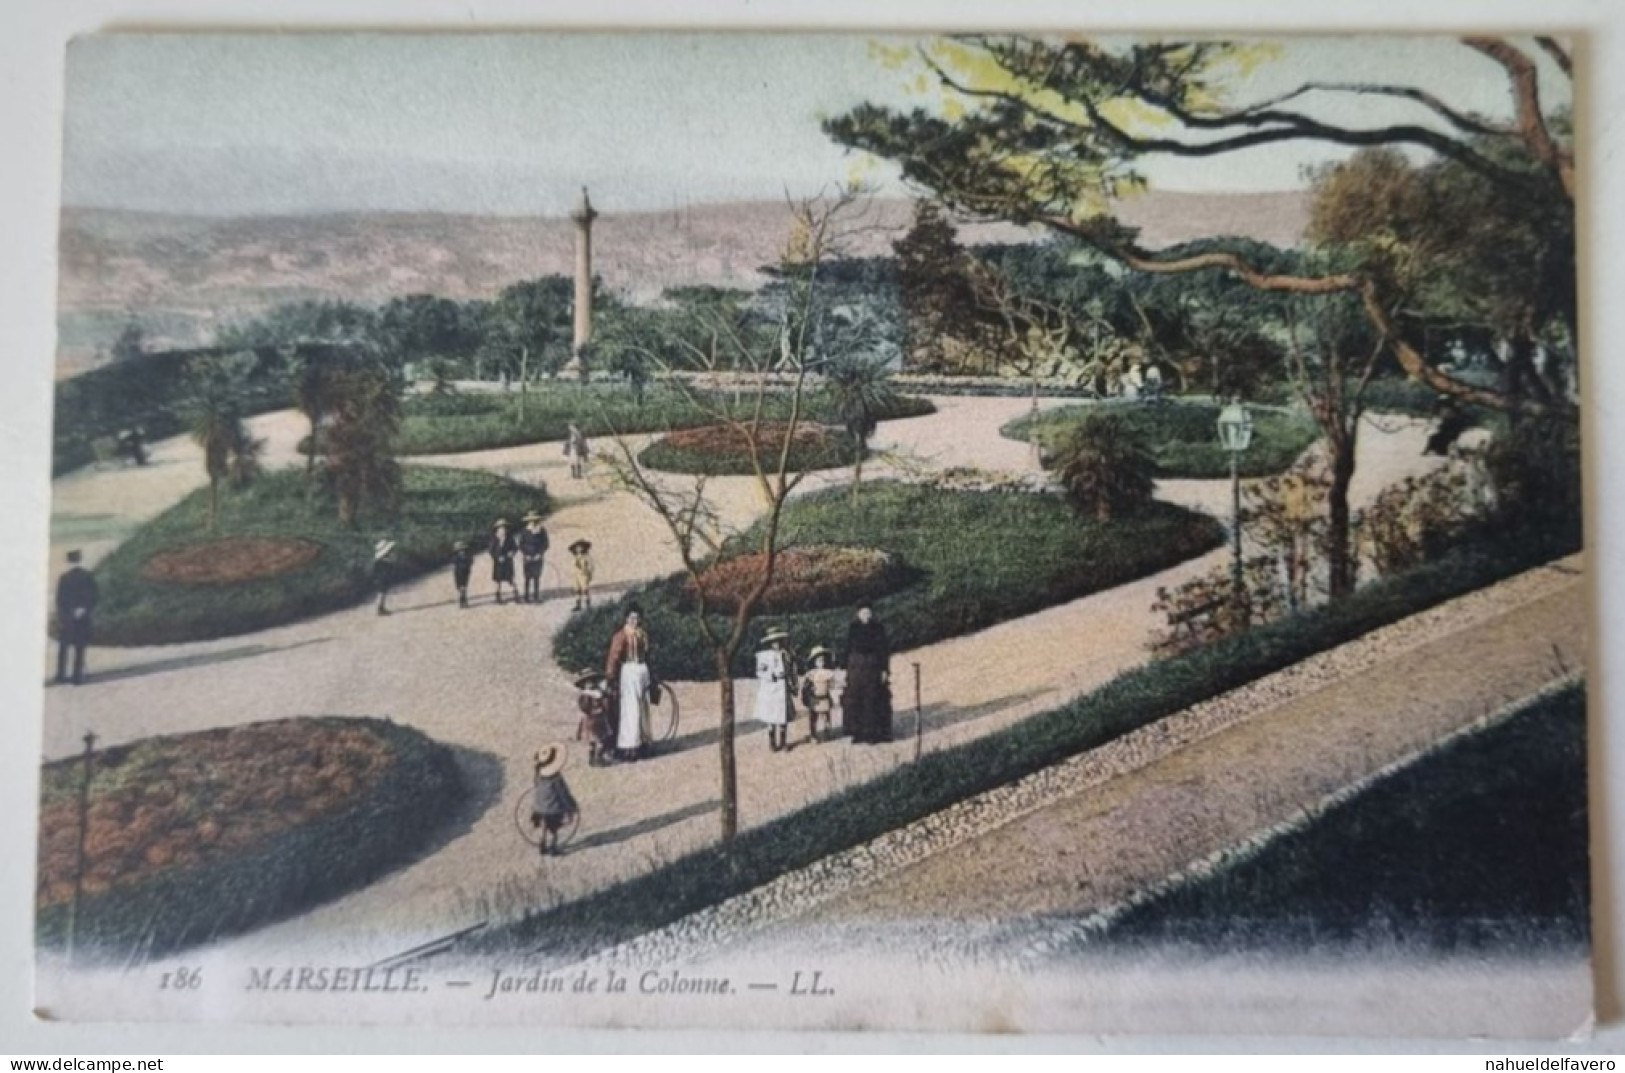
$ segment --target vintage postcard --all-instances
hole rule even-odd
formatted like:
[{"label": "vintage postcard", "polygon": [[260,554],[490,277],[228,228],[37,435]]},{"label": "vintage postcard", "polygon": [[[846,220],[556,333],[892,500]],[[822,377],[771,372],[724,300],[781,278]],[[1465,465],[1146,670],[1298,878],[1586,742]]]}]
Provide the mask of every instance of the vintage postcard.
[{"label": "vintage postcard", "polygon": [[67,64],[50,562],[35,912],[37,1013],[52,1020],[1424,1036],[1572,1037],[1592,1023],[1576,228],[1572,40],[1543,37],[1092,35],[449,34],[104,34],[74,40]]}]

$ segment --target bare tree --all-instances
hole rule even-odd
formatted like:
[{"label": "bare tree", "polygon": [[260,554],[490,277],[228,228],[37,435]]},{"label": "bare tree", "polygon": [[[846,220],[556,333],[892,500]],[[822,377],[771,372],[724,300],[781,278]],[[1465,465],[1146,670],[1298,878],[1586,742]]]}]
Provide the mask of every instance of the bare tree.
[{"label": "bare tree", "polygon": [[[798,431],[808,424],[809,379],[817,362],[810,343],[820,314],[820,270],[865,223],[867,200],[860,189],[844,188],[828,195],[790,202],[790,233],[777,269],[789,286],[779,333],[747,333],[734,318],[722,317],[671,339],[661,348],[634,345],[689,403],[736,439],[749,458],[751,475],[765,513],[756,524],[754,542],[755,574],[742,593],[724,601],[708,569],[729,539],[743,534],[732,531],[711,494],[709,477],[702,473],[685,477],[652,473],[640,463],[636,446],[627,436],[612,431],[615,451],[607,456],[614,483],[648,507],[662,522],[679,555],[694,596],[694,617],[712,655],[719,684],[720,727],[719,760],[722,840],[731,840],[739,830],[735,742],[736,702],[732,666],[774,578],[783,508],[805,474],[792,469],[792,453]],[[726,619],[714,613],[726,604]]]}]

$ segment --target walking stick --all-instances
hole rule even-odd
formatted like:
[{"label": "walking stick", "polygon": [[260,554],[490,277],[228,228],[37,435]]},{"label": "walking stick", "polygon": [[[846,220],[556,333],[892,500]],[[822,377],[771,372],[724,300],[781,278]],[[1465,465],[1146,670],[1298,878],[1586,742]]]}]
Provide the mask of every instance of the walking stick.
[{"label": "walking stick", "polygon": [[73,963],[83,875],[85,870],[86,847],[88,830],[88,801],[92,770],[93,748],[96,737],[91,731],[84,735],[83,771],[79,799],[79,810],[75,875],[67,929],[67,955],[69,963]]},{"label": "walking stick", "polygon": [[914,760],[918,760],[921,756],[922,744],[921,676],[921,665],[917,662],[912,663],[914,674],[915,709],[916,714],[915,725]]}]

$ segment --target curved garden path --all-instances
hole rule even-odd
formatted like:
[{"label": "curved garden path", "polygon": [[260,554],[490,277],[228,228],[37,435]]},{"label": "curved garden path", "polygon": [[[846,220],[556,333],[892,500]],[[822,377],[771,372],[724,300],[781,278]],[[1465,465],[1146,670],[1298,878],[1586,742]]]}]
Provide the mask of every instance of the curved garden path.
[{"label": "curved garden path", "polygon": [[[715,683],[676,683],[684,719],[675,750],[649,762],[592,770],[577,756],[568,775],[586,818],[568,854],[540,864],[513,828],[512,801],[529,780],[529,755],[541,742],[573,736],[577,718],[569,678],[550,661],[550,639],[569,613],[560,551],[553,553],[545,580],[547,602],[539,607],[490,605],[486,580],[476,573],[474,608],[457,610],[449,577],[437,572],[397,589],[389,618],[363,606],[236,638],[161,647],[92,650],[86,686],[46,690],[44,753],[50,759],[74,753],[88,728],[106,743],[301,714],[384,715],[458,748],[475,793],[465,815],[454,817],[426,856],[374,884],[289,921],[220,944],[217,951],[244,958],[324,944],[324,954],[373,960],[467,925],[553,904],[649,869],[714,839],[717,823]],[[926,749],[979,737],[1090,689],[1146,658],[1145,641],[1159,623],[1149,610],[1155,591],[1223,561],[1219,550],[1148,578],[969,635],[896,655],[899,731],[912,730],[912,662],[920,665]],[[571,481],[559,445],[550,443],[419,461],[483,468],[547,483],[557,502],[548,526],[557,550],[580,534],[594,540],[600,593],[614,592],[676,568],[675,555],[649,511],[598,480]],[[202,482],[197,449],[183,438],[154,445],[154,467],[68,475],[56,482],[52,522],[93,552],[114,546],[118,535],[165,508]],[[907,761],[914,747],[907,741],[883,747],[801,744],[785,755],[772,755],[754,723],[740,725],[740,822],[755,825]],[[877,445],[910,456],[913,466],[1024,470],[1035,465],[1027,446],[999,438],[998,427],[1028,410],[1028,399],[939,398],[937,414],[883,424]],[[1387,418],[1363,437],[1355,497],[1439,463],[1421,457],[1422,424]],[[293,462],[303,420],[285,412],[255,419],[255,433],[267,437],[267,464]],[[1228,482],[1178,481],[1162,486],[1163,497],[1225,515]],[[749,479],[712,482],[725,515],[742,525],[758,510]],[[838,471],[808,479],[806,488],[848,479]],[[92,515],[107,534],[98,544],[85,533]]]}]

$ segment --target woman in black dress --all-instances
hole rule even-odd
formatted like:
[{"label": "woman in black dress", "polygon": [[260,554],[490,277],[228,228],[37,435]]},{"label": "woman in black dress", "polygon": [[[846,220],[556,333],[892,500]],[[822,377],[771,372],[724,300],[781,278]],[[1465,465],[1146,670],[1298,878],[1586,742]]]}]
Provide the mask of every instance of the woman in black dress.
[{"label": "woman in black dress", "polygon": [[843,723],[855,743],[876,744],[892,741],[892,711],[889,669],[890,649],[885,627],[874,617],[871,608],[865,606],[858,609],[856,619],[849,626],[846,653],[846,685],[842,700]]}]

